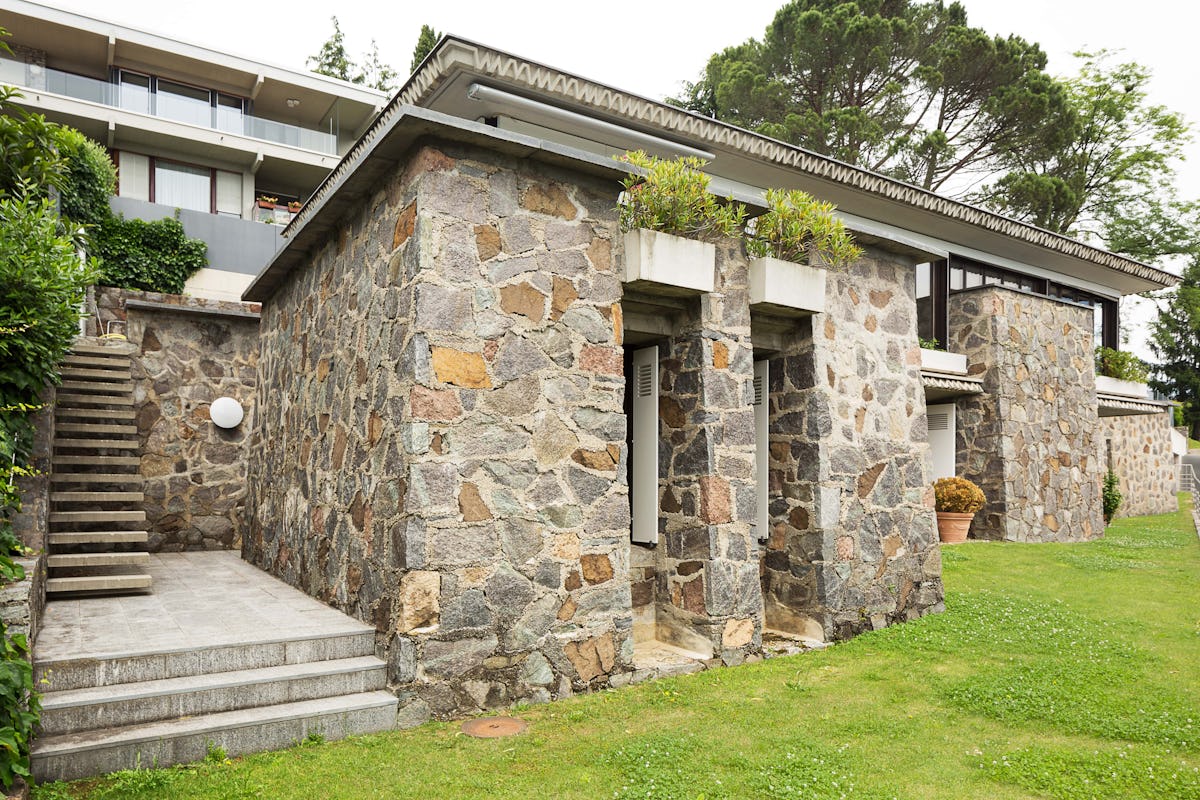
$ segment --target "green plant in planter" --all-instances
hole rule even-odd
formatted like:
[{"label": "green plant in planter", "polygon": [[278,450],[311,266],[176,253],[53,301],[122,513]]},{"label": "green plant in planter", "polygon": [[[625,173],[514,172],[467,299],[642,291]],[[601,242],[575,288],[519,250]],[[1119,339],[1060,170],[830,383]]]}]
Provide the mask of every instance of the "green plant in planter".
[{"label": "green plant in planter", "polygon": [[923,337],[919,337],[919,345],[922,349],[937,350],[940,344],[939,340],[935,338],[927,339]]},{"label": "green plant in planter", "polygon": [[745,206],[730,200],[723,203],[707,189],[711,178],[701,170],[706,162],[699,158],[683,157],[672,160],[660,159],[635,150],[617,158],[640,169],[640,173],[632,173],[622,180],[624,191],[622,204],[618,208],[621,229],[626,232],[641,228],[707,241],[740,237],[746,214]]},{"label": "green plant in planter", "polygon": [[1123,501],[1123,496],[1119,488],[1119,479],[1111,467],[1106,473],[1103,483],[1102,495],[1103,515],[1106,524],[1110,523],[1119,509]]},{"label": "green plant in planter", "polygon": [[839,219],[833,216],[835,208],[833,204],[817,200],[805,192],[798,190],[787,191],[768,188],[765,197],[768,210],[753,221],[752,229],[747,232],[746,245],[749,255],[757,257],[772,257],[796,263],[809,263],[810,255],[815,255],[821,264],[830,269],[839,270],[846,268],[863,253]]},{"label": "green plant in planter", "polygon": [[986,502],[986,498],[982,490],[973,482],[967,479],[959,477],[939,478],[933,485],[935,496],[935,509],[939,512],[974,514],[983,508]]},{"label": "green plant in planter", "polygon": [[1096,370],[1098,374],[1115,379],[1143,383],[1147,382],[1149,371],[1145,363],[1130,352],[1120,351],[1106,347],[1101,347],[1096,349]]}]

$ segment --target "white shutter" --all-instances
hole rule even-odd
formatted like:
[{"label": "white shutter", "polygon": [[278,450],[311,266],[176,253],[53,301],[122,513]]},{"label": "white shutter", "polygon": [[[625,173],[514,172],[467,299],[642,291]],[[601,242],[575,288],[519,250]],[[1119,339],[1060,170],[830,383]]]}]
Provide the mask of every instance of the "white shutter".
[{"label": "white shutter", "polygon": [[956,474],[956,406],[952,403],[947,404],[931,405],[927,407],[928,433],[933,465],[933,478],[952,477]]},{"label": "white shutter", "polygon": [[218,213],[235,215],[240,217],[243,213],[242,194],[242,175],[217,169],[216,174],[216,209]]},{"label": "white shutter", "polygon": [[149,158],[143,155],[122,151],[118,153],[119,187],[119,196],[138,200],[149,201],[150,197],[149,190]]},{"label": "white shutter", "polygon": [[657,346],[634,350],[632,362],[632,445],[630,478],[631,482],[632,510],[631,538],[634,542],[656,544],[658,540],[659,436],[659,363]]},{"label": "white shutter", "polygon": [[754,406],[757,512],[757,535],[760,540],[766,540],[769,535],[769,362],[765,360],[754,363]]}]

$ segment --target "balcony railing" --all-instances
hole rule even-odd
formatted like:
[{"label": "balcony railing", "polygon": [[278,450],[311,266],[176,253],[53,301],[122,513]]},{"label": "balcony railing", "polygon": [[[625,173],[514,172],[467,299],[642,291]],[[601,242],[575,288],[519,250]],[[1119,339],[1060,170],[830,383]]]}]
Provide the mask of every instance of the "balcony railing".
[{"label": "balcony railing", "polygon": [[294,147],[337,155],[337,137],[332,134],[253,116],[225,106],[206,107],[203,103],[180,102],[175,96],[153,94],[140,87],[123,87],[118,84],[0,57],[0,84],[6,84],[30,91],[48,92],[90,102],[173,120]]}]

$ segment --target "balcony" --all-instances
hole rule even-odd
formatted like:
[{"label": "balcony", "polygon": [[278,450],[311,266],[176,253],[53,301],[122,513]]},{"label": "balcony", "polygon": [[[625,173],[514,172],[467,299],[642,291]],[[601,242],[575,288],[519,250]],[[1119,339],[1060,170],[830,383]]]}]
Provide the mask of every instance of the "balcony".
[{"label": "balcony", "polygon": [[220,105],[215,106],[172,95],[152,93],[143,88],[123,87],[118,84],[0,57],[0,84],[12,85],[27,91],[51,93],[74,99],[265,141],[331,155],[337,155],[337,137],[332,134],[253,116],[238,109]]}]

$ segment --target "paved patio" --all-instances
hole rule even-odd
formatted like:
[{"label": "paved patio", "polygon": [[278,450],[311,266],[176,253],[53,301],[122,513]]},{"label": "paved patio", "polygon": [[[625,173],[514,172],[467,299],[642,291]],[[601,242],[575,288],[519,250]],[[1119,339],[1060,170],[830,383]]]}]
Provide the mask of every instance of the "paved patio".
[{"label": "paved patio", "polygon": [[33,651],[38,661],[106,655],[170,651],[363,631],[369,627],[287,585],[242,560],[239,553],[228,551],[151,554],[148,570],[154,579],[150,594],[49,600]]}]

